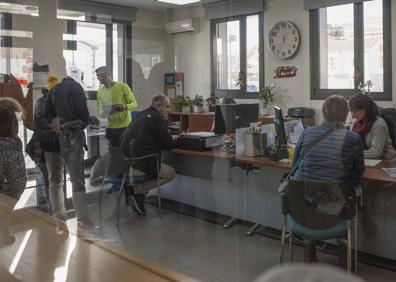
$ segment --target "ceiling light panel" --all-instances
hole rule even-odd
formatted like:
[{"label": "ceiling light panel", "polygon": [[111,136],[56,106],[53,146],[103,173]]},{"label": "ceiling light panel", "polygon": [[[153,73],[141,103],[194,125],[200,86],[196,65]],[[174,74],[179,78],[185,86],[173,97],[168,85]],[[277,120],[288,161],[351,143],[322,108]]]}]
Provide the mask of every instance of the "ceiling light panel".
[{"label": "ceiling light panel", "polygon": [[167,3],[178,5],[184,5],[194,3],[202,1],[200,0],[158,0],[156,1]]}]

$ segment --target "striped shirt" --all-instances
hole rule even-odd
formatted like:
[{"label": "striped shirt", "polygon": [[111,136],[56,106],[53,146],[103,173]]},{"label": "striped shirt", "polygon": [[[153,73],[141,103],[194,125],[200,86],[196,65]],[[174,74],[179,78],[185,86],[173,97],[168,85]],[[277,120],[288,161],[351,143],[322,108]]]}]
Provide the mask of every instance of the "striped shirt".
[{"label": "striped shirt", "polygon": [[373,124],[372,127],[368,133],[365,137],[366,144],[367,144],[369,149],[364,151],[364,157],[368,159],[385,159],[387,160],[396,159],[396,150],[393,148],[391,139],[390,139],[387,125],[384,119],[378,116],[376,120]]},{"label": "striped shirt", "polygon": [[365,170],[362,146],[359,135],[346,129],[337,129],[333,123],[324,120],[321,124],[307,129],[302,133],[296,145],[293,166],[297,165],[300,156],[308,145],[315,141],[318,137],[326,132],[330,128],[336,130],[320,142],[310,149],[300,162],[299,166],[292,179],[299,180],[324,181],[332,181],[350,184],[358,184]]}]

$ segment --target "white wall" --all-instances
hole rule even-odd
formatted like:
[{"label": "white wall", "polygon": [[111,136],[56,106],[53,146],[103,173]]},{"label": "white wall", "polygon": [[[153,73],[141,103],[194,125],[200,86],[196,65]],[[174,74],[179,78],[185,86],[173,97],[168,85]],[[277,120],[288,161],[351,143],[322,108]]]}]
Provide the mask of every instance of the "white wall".
[{"label": "white wall", "polygon": [[174,47],[174,57],[173,62],[175,70],[184,73],[184,89],[185,95],[192,97],[196,95],[202,95],[205,97],[210,97],[210,84],[211,80],[210,73],[210,22],[204,16],[204,9],[198,5],[190,9],[182,9],[171,12],[168,15],[167,21],[175,21],[192,17],[195,28],[193,32],[184,33],[171,35],[171,41]]},{"label": "white wall", "polygon": [[[164,82],[164,73],[173,70],[169,68],[170,64],[168,55],[172,52],[168,50],[173,47],[169,45],[169,36],[165,30],[165,13],[149,11],[138,10],[136,14],[136,20],[132,25],[132,54],[133,62],[132,71],[133,75],[132,82],[132,89],[137,100],[139,109],[144,109],[150,105],[152,97],[159,94],[163,94]],[[147,67],[148,63],[143,62],[147,57],[149,62],[151,57],[160,57],[160,61],[152,66],[152,68]]]}]

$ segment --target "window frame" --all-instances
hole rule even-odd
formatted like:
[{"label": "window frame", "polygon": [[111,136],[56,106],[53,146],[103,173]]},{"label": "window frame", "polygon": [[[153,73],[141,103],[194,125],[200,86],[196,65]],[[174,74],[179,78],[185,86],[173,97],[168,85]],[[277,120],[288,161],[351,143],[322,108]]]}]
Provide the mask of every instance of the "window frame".
[{"label": "window frame", "polygon": [[[359,72],[360,78],[355,80],[355,85],[354,89],[330,89],[320,88],[320,72],[319,19],[319,9],[310,10],[310,44],[311,92],[311,100],[323,100],[330,96],[335,94],[344,96],[345,98],[349,98],[355,94],[361,93],[358,87],[361,82],[365,83],[364,72],[364,7],[364,2],[354,3],[354,52],[355,56],[354,63],[355,74]],[[377,101],[392,101],[392,78],[391,21],[391,0],[383,0],[383,68],[384,90],[381,92],[371,92]]]},{"label": "window frame", "polygon": [[[259,92],[264,86],[264,39],[263,12],[255,13],[211,20],[211,25],[210,29],[211,35],[211,85],[211,96],[217,96],[221,98],[227,97],[241,99],[257,99]],[[247,92],[247,87],[246,82],[243,88],[237,89],[221,89],[217,88],[217,49],[216,28],[217,24],[238,20],[240,28],[240,71],[244,73],[246,78],[246,65],[247,61],[246,56],[246,41],[247,37],[246,26],[246,17],[258,15],[259,28],[258,26],[259,36],[259,88],[257,92]]]},{"label": "window frame", "polygon": [[[75,20],[67,20],[67,34],[77,34],[77,22],[85,22],[101,24],[105,25],[106,35],[106,64],[113,72],[113,24],[122,24],[123,26],[122,46],[124,55],[123,62],[123,82],[127,83],[132,90],[132,60],[128,56],[128,54],[132,54],[132,26],[130,22],[123,21],[119,20],[112,20],[111,23],[103,23],[96,20],[96,17],[91,17],[90,19],[85,21]],[[77,50],[77,42],[72,40],[66,40],[66,48],[63,50]],[[96,93],[96,89],[92,91],[88,91],[91,92]]]}]

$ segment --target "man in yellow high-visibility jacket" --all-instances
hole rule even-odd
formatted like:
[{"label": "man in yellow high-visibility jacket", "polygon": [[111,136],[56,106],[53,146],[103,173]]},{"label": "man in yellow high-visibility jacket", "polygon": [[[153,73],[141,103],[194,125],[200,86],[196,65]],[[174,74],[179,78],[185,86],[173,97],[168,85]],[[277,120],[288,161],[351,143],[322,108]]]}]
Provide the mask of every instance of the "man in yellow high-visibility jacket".
[{"label": "man in yellow high-visibility jacket", "polygon": [[109,146],[118,146],[118,142],[120,137],[124,131],[132,121],[131,110],[137,108],[137,102],[129,86],[125,83],[113,81],[112,75],[110,69],[105,66],[96,69],[96,74],[98,79],[102,86],[97,92],[98,109],[98,113],[100,117],[108,119],[108,122],[106,132],[106,137],[109,141]]}]

